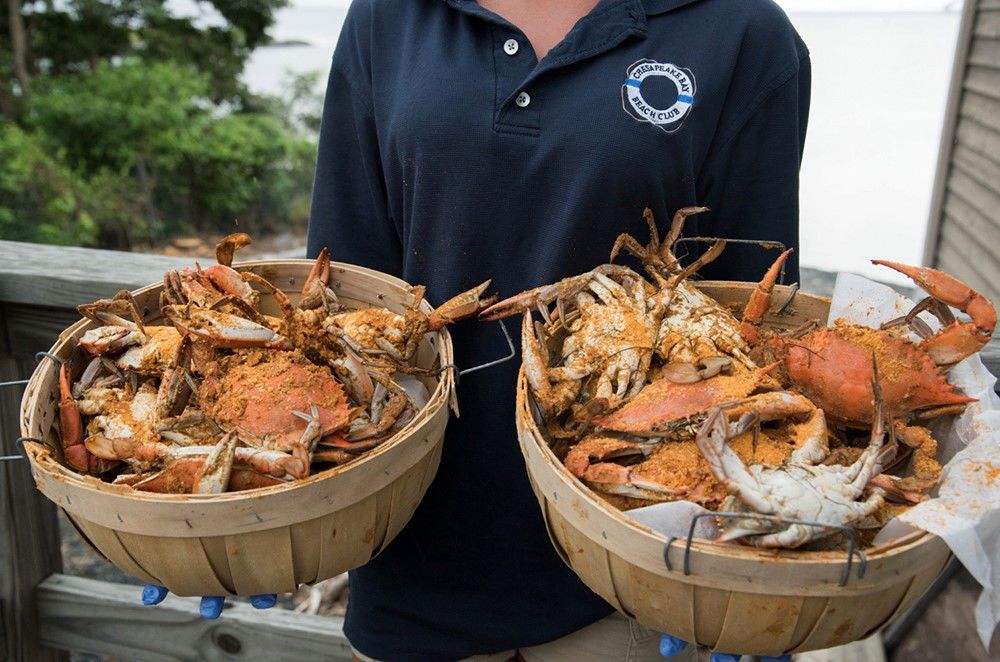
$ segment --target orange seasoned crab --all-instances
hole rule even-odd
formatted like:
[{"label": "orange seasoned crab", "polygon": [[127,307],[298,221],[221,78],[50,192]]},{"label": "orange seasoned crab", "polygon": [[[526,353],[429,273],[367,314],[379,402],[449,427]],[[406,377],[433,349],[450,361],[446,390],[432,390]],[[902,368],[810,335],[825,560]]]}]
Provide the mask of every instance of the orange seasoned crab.
[{"label": "orange seasoned crab", "polygon": [[236,298],[255,308],[258,302],[258,295],[240,276],[231,266],[235,252],[251,243],[249,235],[242,233],[233,233],[222,239],[216,246],[216,255],[218,264],[203,268],[196,263],[196,269],[187,268],[167,271],[164,276],[164,286],[161,296],[161,305],[190,303],[199,306],[212,306],[227,298]]},{"label": "orange seasoned crab", "polygon": [[[873,368],[877,363],[884,410],[898,423],[893,427],[894,436],[914,449],[914,475],[902,482],[888,476],[878,477],[884,489],[911,502],[924,496],[936,483],[942,469],[936,458],[936,444],[928,431],[918,426],[907,426],[908,421],[959,412],[976,399],[961,394],[947,379],[948,367],[977,351],[989,341],[996,324],[996,309],[986,298],[957,279],[941,271],[873,259],[874,264],[888,266],[908,276],[930,295],[906,316],[875,329],[837,319],[833,327],[817,329],[801,337],[774,336],[761,340],[759,327],[766,305],[748,317],[744,330],[749,340],[757,343],[760,353],[781,359],[788,385],[804,393],[826,412],[832,422],[857,429],[872,426],[874,413]],[[922,310],[930,310],[942,323],[942,328],[934,334],[915,316]],[[916,343],[905,337],[901,326],[908,322],[923,340]],[[948,309],[950,305],[970,315],[970,321],[957,321]]]},{"label": "orange seasoned crab", "polygon": [[205,414],[223,429],[239,431],[245,443],[258,448],[285,451],[292,451],[309,423],[294,413],[316,407],[323,437],[346,427],[350,422],[352,414],[342,385],[336,381],[328,368],[314,364],[297,352],[284,351],[240,350],[197,368],[205,374],[198,393],[200,407]]},{"label": "orange seasoned crab", "polygon": [[[787,406],[804,406],[791,394],[764,393],[756,396],[751,395],[763,386],[774,385],[767,376],[778,364],[773,364],[753,371],[740,368],[732,369],[732,374],[720,374],[688,383],[678,383],[665,376],[646,385],[635,398],[614,412],[593,418],[590,423],[602,430],[646,437],[678,438],[682,436],[692,438],[701,422],[698,416],[714,406],[742,399],[772,401],[771,409],[783,398],[789,401]],[[795,413],[803,413],[796,408]]]},{"label": "orange seasoned crab", "polygon": [[[672,251],[687,217],[705,210],[701,208],[683,208],[676,213],[666,238],[661,242],[651,211],[644,210],[652,239],[645,247],[628,234],[619,235],[611,252],[612,261],[622,249],[640,258],[651,280],[644,279],[628,267],[612,264],[601,265],[586,273],[520,293],[483,311],[484,319],[497,319],[523,311],[522,342],[525,372],[537,402],[550,417],[560,416],[575,404],[602,401],[604,407],[614,409],[637,395],[650,376],[650,367],[655,357],[674,366],[691,366],[723,358],[743,369],[757,369],[749,356],[750,346],[740,334],[740,323],[726,308],[696,288],[688,278],[700,268],[715,259],[725,247],[725,241],[719,240],[687,267],[683,267]],[[780,272],[772,268],[757,287],[763,292],[770,292]],[[541,313],[546,325],[533,325],[529,313],[536,308]]]},{"label": "orange seasoned crab", "polygon": [[[838,320],[832,328],[818,329],[798,338],[776,336],[763,340],[763,345],[781,359],[789,381],[826,411],[831,420],[853,427],[864,427],[872,424],[874,396],[872,388],[873,362],[878,364],[885,409],[894,418],[907,418],[913,413],[955,412],[974,399],[961,394],[947,381],[946,368],[979,350],[989,341],[996,324],[996,310],[987,299],[957,279],[940,271],[877,260],[875,264],[888,266],[910,277],[931,296],[903,320],[910,322],[921,309],[929,308],[942,319],[943,327],[936,333],[922,331],[924,338],[918,343],[912,342],[895,328],[874,329]],[[944,306],[935,306],[934,300],[955,307],[971,316],[971,322],[958,322]],[[750,328],[754,335],[763,315],[763,309]]]},{"label": "orange seasoned crab", "polygon": [[[699,451],[694,439],[647,438],[599,433],[585,438],[570,450],[563,464],[594,491],[639,500],[644,503],[685,499],[713,509],[725,498],[726,492]],[[726,416],[731,420],[753,417],[754,422],[778,422],[779,425],[745,430],[730,440],[730,447],[744,461],[778,466],[795,455],[821,460],[827,451],[827,430],[822,411],[814,408],[804,397],[776,391],[725,409]]]}]

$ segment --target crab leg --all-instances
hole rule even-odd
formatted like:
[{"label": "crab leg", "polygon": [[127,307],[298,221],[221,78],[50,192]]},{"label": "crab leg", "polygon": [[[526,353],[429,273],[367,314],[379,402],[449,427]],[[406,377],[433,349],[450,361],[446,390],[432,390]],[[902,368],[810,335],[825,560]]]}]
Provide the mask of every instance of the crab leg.
[{"label": "crab leg", "polygon": [[544,341],[540,341],[536,335],[530,311],[525,310],[522,324],[522,352],[525,374],[540,405],[552,416],[565,411],[576,398],[582,386],[582,382],[576,380],[560,381],[554,384],[550,381],[549,354]]},{"label": "crab leg", "polygon": [[191,337],[185,334],[181,341],[171,365],[165,369],[162,375],[156,401],[157,417],[161,419],[169,418],[180,414],[185,408],[192,393],[189,383],[189,372],[193,351]]},{"label": "crab leg", "polygon": [[229,481],[238,440],[236,433],[231,431],[224,435],[206,458],[204,465],[192,489],[192,493],[213,494],[218,494],[225,491]]},{"label": "crab leg", "polygon": [[291,348],[289,341],[271,329],[234,315],[220,311],[186,306],[167,305],[163,307],[164,314],[183,333],[192,335],[206,341],[214,347],[225,348],[260,347],[285,350]]},{"label": "crab leg", "polygon": [[227,267],[231,267],[235,252],[251,244],[252,240],[248,234],[240,232],[230,234],[218,242],[216,246],[216,257],[219,264]]},{"label": "crab leg", "polygon": [[794,249],[788,249],[777,258],[752,293],[745,307],[740,325],[740,333],[749,344],[754,345],[760,342],[760,326],[764,316],[769,311],[771,293],[783,266],[788,257]]},{"label": "crab leg", "polygon": [[480,313],[480,318],[486,320],[495,320],[511,316],[517,313],[542,307],[560,299],[567,299],[587,289],[594,278],[595,273],[611,276],[636,278],[637,274],[627,267],[620,265],[604,264],[586,273],[566,278],[553,284],[541,286],[524,292],[494,304],[488,307]]},{"label": "crab leg", "polygon": [[[488,280],[479,285],[450,299],[432,311],[429,317],[429,331],[436,331],[450,324],[473,315],[494,303],[499,295],[494,295],[485,299],[481,298],[492,282]],[[416,298],[416,304],[419,304],[420,299]]]},{"label": "crab leg", "polygon": [[311,309],[321,307],[330,313],[336,313],[340,308],[338,300],[333,290],[329,288],[330,268],[329,250],[325,246],[318,256],[303,286],[299,306],[303,309]]},{"label": "crab leg", "polygon": [[610,260],[614,260],[622,249],[639,258],[646,270],[658,281],[680,270],[680,263],[672,252],[673,246],[680,237],[687,217],[710,210],[706,207],[686,207],[678,210],[673,217],[669,231],[661,244],[653,213],[649,208],[644,209],[643,215],[650,230],[650,243],[644,247],[632,236],[624,233],[617,238],[613,246]]},{"label": "crab leg", "polygon": [[61,438],[64,456],[66,463],[75,470],[82,473],[87,473],[90,467],[89,454],[83,442],[83,426],[78,406],[72,394],[70,371],[70,366],[68,362],[64,362],[60,368],[60,399],[59,406]]},{"label": "crab leg", "polygon": [[[740,498],[756,511],[763,514],[772,514],[773,509],[756,478],[747,468],[743,461],[726,443],[736,430],[731,429],[726,414],[719,408],[712,408],[696,437],[696,443],[716,477],[729,493]],[[735,427],[739,431],[745,430],[749,422],[749,417],[744,421],[738,422]]]},{"label": "crab leg", "polygon": [[982,295],[951,275],[926,267],[916,267],[884,260],[872,260],[873,264],[889,267],[907,276],[934,298],[971,316],[971,322],[952,321],[934,335],[922,341],[921,345],[938,365],[951,365],[978,351],[990,341],[997,319],[996,311],[992,303]]}]

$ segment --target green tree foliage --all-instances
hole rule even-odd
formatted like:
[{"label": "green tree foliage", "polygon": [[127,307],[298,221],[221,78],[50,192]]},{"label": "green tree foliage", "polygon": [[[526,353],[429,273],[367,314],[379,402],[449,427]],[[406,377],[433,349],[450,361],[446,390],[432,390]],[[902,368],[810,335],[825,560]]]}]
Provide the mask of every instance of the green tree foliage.
[{"label": "green tree foliage", "polygon": [[[63,244],[92,244],[97,237],[97,226],[87,208],[84,183],[56,159],[49,156],[46,150],[33,135],[25,132],[12,123],[0,124],[0,237],[15,240]],[[32,223],[24,222],[31,217]]]},{"label": "green tree foliage", "polygon": [[197,19],[172,15],[163,0],[46,0],[22,6],[23,23],[27,32],[27,86],[14,67],[15,26],[0,36],[0,113],[5,117],[0,137],[0,238],[126,248],[156,242],[179,233],[217,234],[231,231],[237,222],[243,230],[262,232],[306,223],[318,112],[314,77],[301,76],[291,79],[284,99],[255,97],[247,92],[237,78],[252,49],[266,42],[274,11],[287,0],[213,0],[200,3],[211,15]]}]

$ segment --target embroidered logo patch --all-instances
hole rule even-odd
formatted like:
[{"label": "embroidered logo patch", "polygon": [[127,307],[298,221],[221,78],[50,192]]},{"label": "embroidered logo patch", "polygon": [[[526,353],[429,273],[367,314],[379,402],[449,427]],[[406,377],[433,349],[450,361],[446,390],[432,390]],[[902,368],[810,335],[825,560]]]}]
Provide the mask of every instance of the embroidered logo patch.
[{"label": "embroidered logo patch", "polygon": [[[668,133],[674,133],[680,129],[684,119],[689,113],[693,105],[696,92],[696,84],[693,72],[670,63],[663,63],[644,59],[631,64],[626,71],[626,78],[622,86],[622,98],[624,110],[638,121],[651,123]],[[673,104],[665,108],[660,108],[645,99],[642,92],[643,81],[652,77],[664,77],[673,82],[677,92],[676,98]]]}]

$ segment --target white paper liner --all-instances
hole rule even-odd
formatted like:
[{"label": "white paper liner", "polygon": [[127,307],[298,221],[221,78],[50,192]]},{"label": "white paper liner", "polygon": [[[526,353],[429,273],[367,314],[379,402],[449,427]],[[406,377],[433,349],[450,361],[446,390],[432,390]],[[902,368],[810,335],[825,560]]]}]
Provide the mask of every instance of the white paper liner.
[{"label": "white paper liner", "polygon": [[[961,416],[947,418],[931,429],[938,442],[938,458],[944,465],[941,481],[935,497],[912,508],[888,523],[875,538],[876,545],[907,535],[918,528],[940,536],[956,556],[983,587],[976,609],[977,632],[986,648],[1000,618],[1000,400],[993,390],[996,379],[985,368],[977,354],[952,367],[948,380],[979,401],[969,405]],[[830,309],[829,322],[842,317],[873,328],[906,314],[915,303],[890,288],[852,274],[839,274]],[[709,511],[691,502],[679,501],[630,510],[626,515],[665,535],[686,538],[693,514]],[[711,539],[719,534],[710,517],[700,520],[695,537]],[[937,320],[924,312],[920,317],[935,329],[939,327]]]}]

